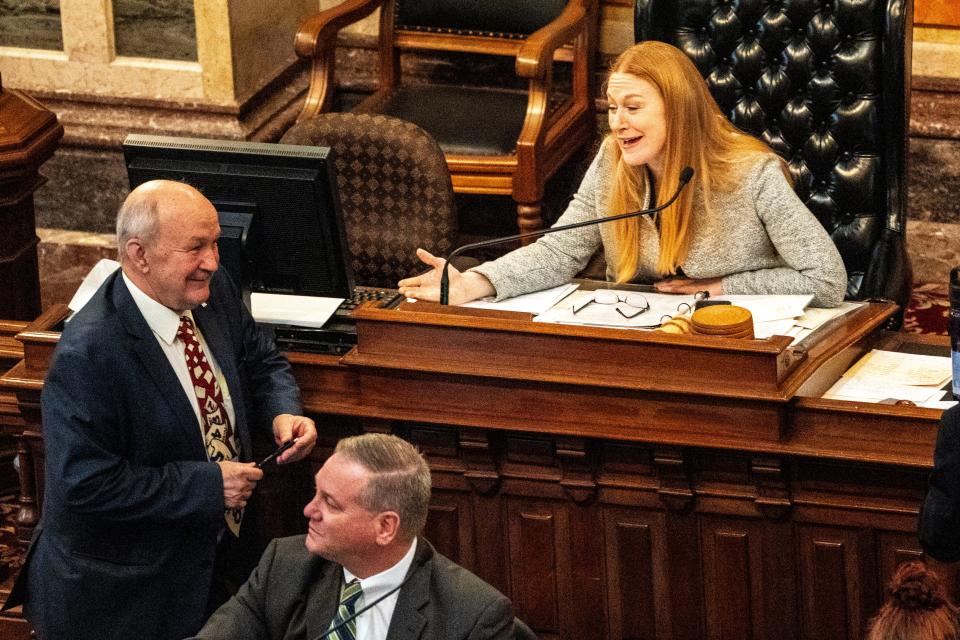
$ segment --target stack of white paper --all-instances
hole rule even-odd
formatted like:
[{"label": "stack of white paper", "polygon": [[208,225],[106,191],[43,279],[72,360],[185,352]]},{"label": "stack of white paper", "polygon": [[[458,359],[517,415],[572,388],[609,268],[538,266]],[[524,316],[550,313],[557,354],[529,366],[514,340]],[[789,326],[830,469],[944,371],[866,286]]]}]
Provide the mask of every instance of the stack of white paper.
[{"label": "stack of white paper", "polygon": [[782,335],[793,337],[795,343],[803,339],[826,322],[860,307],[863,303],[849,302],[844,302],[836,308],[806,308],[800,315],[786,319],[774,320],[763,322],[755,322],[755,337],[759,339],[775,335]]},{"label": "stack of white paper", "polygon": [[255,320],[262,323],[279,324],[317,328],[322,327],[333,314],[343,300],[342,298],[328,298],[324,297],[253,293],[251,297],[251,312]]},{"label": "stack of white paper", "polygon": [[[632,317],[626,317],[635,314],[636,309],[625,303],[609,304],[592,303],[585,306],[582,304],[594,297],[595,291],[581,290],[563,300],[551,309],[538,316],[535,321],[543,322],[624,328],[651,328],[659,326],[665,319],[690,309],[695,301],[693,295],[681,295],[646,292],[639,293],[646,299],[649,309]],[[636,291],[612,290],[618,294],[621,300],[626,300],[628,295],[636,295]],[[574,314],[574,308],[581,309]]]},{"label": "stack of white paper", "polygon": [[462,305],[466,307],[492,309],[508,311],[528,312],[537,315],[546,311],[578,288],[577,284],[569,283],[560,286],[511,298],[498,302],[494,302],[492,297],[473,301]]},{"label": "stack of white paper", "polygon": [[912,354],[879,350],[872,350],[853,366],[824,394],[824,398],[866,402],[887,402],[899,400],[908,400],[919,406],[944,408],[956,403],[940,401],[944,393],[942,388],[952,377],[951,359],[946,357]]}]

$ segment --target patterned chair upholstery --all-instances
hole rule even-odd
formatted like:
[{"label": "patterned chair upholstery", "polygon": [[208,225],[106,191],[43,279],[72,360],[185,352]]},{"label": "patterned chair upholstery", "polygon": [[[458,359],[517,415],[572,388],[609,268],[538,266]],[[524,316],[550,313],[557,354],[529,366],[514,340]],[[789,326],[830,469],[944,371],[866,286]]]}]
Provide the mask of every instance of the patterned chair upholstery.
[{"label": "patterned chair upholstery", "polygon": [[399,279],[422,271],[426,268],[415,257],[415,249],[420,246],[437,255],[445,255],[452,249],[457,237],[457,221],[450,175],[441,149],[428,134],[414,124],[387,116],[343,113],[322,114],[294,125],[280,141],[287,144],[325,146],[332,148],[336,181],[344,217],[346,234],[356,284],[393,288]]},{"label": "patterned chair upholstery", "polygon": [[908,0],[635,0],[635,33],[637,41],[653,39],[669,42],[688,54],[706,80],[721,109],[737,127],[759,136],[788,161],[798,194],[829,232],[844,260],[849,275],[847,297],[851,299],[887,298],[905,307],[910,295],[911,271],[906,251],[906,155],[909,112],[912,2]]}]

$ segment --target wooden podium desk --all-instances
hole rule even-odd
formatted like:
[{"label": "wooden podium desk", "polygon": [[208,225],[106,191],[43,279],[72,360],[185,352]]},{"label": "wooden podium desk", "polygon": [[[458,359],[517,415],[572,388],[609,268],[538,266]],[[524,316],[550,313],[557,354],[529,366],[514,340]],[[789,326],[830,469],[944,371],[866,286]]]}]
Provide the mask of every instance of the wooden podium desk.
[{"label": "wooden podium desk", "polygon": [[[917,514],[925,489],[940,411],[824,400],[819,397],[854,360],[879,344],[892,348],[906,338],[881,331],[894,306],[867,304],[795,347],[784,337],[750,341],[532,323],[527,315],[404,304],[397,310],[363,308],[355,312],[359,345],[345,356],[289,353],[308,411],[317,417],[321,438],[312,464],[319,465],[340,437],[362,431],[395,432],[417,444],[429,458],[435,487],[427,534],[439,549],[513,597],[517,613],[544,638],[733,638],[859,638],[882,599],[882,587],[900,561],[921,556],[915,536]],[[27,451],[42,457],[38,396],[56,334],[35,326],[22,335],[28,356],[0,380],[17,397],[26,422]],[[20,523],[26,533],[35,521],[41,459],[22,477],[26,511]],[[266,509],[282,516],[265,525],[276,536],[302,527],[301,502]],[[305,473],[286,481],[307,484],[271,495],[311,494]],[[942,567],[955,592],[954,570]]]}]

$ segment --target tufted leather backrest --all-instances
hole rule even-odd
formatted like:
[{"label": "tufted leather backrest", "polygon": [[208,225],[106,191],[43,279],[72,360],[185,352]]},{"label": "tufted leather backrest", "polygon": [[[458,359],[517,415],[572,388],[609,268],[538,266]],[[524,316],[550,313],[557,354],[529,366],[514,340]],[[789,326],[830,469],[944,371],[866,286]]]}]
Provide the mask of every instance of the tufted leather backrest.
[{"label": "tufted leather backrest", "polygon": [[296,124],[280,140],[286,144],[330,146],[334,154],[334,167],[356,284],[394,288],[398,280],[422,271],[424,267],[416,257],[415,251],[419,246],[437,255],[446,255],[453,247],[457,234],[457,221],[451,179],[443,152],[430,136],[414,124],[384,115],[341,113],[325,113]]},{"label": "tufted leather backrest", "polygon": [[398,29],[448,32],[477,35],[491,35],[510,38],[524,38],[554,20],[564,10],[567,0],[396,0],[396,24]]},{"label": "tufted leather backrest", "polygon": [[851,298],[886,297],[904,303],[909,297],[910,271],[905,249],[906,163],[912,20],[912,0],[635,0],[636,40],[656,39],[674,44],[689,56],[705,78],[721,109],[738,127],[762,138],[788,162],[798,194],[827,230],[840,250],[850,277],[847,294]]}]

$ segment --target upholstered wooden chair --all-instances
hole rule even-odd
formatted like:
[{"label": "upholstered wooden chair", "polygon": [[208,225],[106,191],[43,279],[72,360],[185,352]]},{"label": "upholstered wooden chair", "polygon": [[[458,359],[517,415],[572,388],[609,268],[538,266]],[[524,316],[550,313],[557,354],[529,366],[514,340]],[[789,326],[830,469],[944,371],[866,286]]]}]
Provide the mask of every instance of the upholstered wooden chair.
[{"label": "upholstered wooden chair", "polygon": [[829,232],[842,254],[849,275],[847,297],[851,299],[885,298],[897,301],[904,308],[910,297],[911,271],[906,251],[906,163],[911,67],[912,1],[906,0],[757,0],[734,2],[725,0],[635,0],[636,40],[656,39],[676,45],[695,62],[721,108],[736,126],[763,138],[788,161],[796,191]]},{"label": "upholstered wooden chair", "polygon": [[[379,81],[377,91],[354,110],[358,112],[382,113],[413,122],[431,134],[444,150],[457,193],[511,195],[517,206],[517,222],[521,232],[541,228],[544,184],[573,153],[591,141],[596,129],[593,82],[598,0],[349,0],[308,18],[297,33],[295,47],[298,55],[312,60],[313,67],[309,91],[299,123],[331,109],[334,85],[334,56],[337,31],[380,8]],[[431,84],[408,84],[401,78],[400,53],[416,49],[489,54],[514,57],[517,77],[527,85],[525,90]],[[554,93],[553,68],[554,60],[571,62],[572,78],[570,95],[561,101]]]},{"label": "upholstered wooden chair", "polygon": [[447,255],[457,240],[457,218],[451,180],[442,150],[430,136],[414,124],[386,116],[365,114],[329,113],[307,119],[293,126],[282,138],[281,143],[301,145],[327,146],[332,149],[336,183],[344,218],[346,235],[356,284],[393,288],[400,279],[425,270],[415,255],[416,247],[422,247],[438,255]]}]

